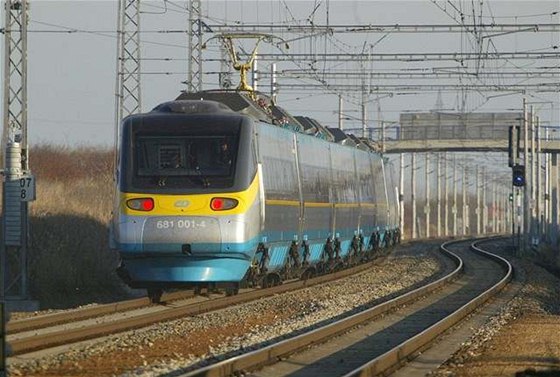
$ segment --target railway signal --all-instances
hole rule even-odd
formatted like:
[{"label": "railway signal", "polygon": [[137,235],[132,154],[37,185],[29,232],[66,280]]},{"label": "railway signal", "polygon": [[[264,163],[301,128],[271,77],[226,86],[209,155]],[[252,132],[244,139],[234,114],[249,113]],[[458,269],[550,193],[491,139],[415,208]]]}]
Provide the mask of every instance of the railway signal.
[{"label": "railway signal", "polygon": [[513,186],[520,187],[525,186],[525,167],[526,166],[517,164],[513,166],[512,171],[512,182]]}]

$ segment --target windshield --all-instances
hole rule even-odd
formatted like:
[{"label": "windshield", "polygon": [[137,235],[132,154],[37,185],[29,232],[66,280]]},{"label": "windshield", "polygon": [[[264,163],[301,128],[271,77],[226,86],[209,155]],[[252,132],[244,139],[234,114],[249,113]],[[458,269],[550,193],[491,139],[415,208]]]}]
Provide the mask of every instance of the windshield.
[{"label": "windshield", "polygon": [[233,180],[238,141],[237,136],[221,134],[205,135],[186,135],[158,136],[137,134],[133,143],[134,147],[133,174],[133,186],[140,188],[196,188],[205,187],[226,188],[233,186]]}]

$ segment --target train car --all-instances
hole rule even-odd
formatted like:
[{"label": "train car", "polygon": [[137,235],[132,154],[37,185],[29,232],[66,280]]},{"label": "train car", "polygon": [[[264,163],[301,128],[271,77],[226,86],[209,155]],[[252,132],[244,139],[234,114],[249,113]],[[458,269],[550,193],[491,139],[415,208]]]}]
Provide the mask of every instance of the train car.
[{"label": "train car", "polygon": [[262,94],[233,91],[209,91],[195,94],[183,94],[177,100],[165,103],[148,113],[129,116],[122,121],[117,178],[117,192],[111,225],[111,244],[122,257],[117,273],[133,288],[147,288],[152,301],[158,301],[163,289],[182,286],[223,285],[231,295],[236,293],[240,283],[267,286],[279,284],[288,278],[307,278],[371,258],[377,250],[390,246],[399,240],[396,197],[383,158],[368,147],[333,142],[334,138],[318,131],[308,134],[306,127]]}]

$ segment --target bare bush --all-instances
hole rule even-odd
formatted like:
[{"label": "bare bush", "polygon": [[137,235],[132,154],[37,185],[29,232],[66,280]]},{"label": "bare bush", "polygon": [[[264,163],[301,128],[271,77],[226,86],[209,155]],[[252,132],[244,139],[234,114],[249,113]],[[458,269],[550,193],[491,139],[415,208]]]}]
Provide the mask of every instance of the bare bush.
[{"label": "bare bush", "polygon": [[37,176],[37,199],[30,207],[31,222],[30,227],[30,288],[33,298],[38,299],[42,308],[64,308],[94,302],[102,302],[124,297],[126,290],[114,272],[119,257],[108,249],[108,223],[112,209],[113,173],[113,150],[96,148],[71,148],[48,145],[34,148],[30,159],[32,172]]}]

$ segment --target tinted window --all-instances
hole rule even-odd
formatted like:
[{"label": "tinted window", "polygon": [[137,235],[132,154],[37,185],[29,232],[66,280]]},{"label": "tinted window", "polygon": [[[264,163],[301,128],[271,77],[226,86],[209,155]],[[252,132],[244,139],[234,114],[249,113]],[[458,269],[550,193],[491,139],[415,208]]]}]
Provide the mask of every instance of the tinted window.
[{"label": "tinted window", "polygon": [[206,135],[179,135],[167,136],[143,135],[139,132],[133,141],[134,153],[133,167],[133,186],[140,188],[158,187],[163,189],[167,188],[189,188],[212,187],[226,188],[233,186],[233,180],[238,143],[237,136],[220,134]]}]

